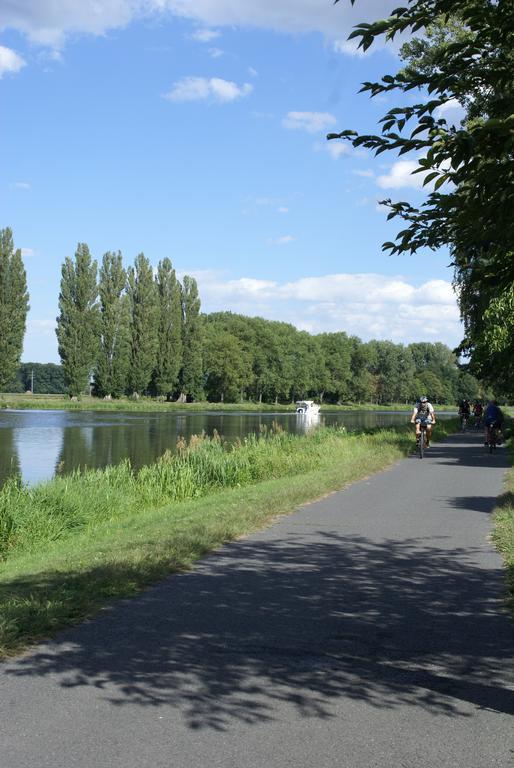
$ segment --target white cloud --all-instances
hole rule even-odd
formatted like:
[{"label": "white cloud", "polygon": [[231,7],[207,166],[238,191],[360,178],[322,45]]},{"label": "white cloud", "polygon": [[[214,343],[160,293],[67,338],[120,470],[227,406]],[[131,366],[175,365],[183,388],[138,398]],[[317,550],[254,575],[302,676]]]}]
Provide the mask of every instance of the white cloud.
[{"label": "white cloud", "polygon": [[206,43],[211,42],[211,41],[220,37],[220,32],[210,29],[200,29],[191,34],[191,38],[199,42]]},{"label": "white cloud", "polygon": [[21,248],[21,251],[22,257],[30,257],[34,255],[35,253],[34,249],[30,248]]},{"label": "white cloud", "polygon": [[282,213],[280,214],[285,214],[289,212],[289,208],[288,208],[284,206],[281,206],[277,208],[277,212]]},{"label": "white cloud", "polygon": [[258,0],[181,0],[76,0],[11,0],[0,5],[0,29],[9,27],[25,33],[33,42],[60,48],[69,34],[84,33],[100,35],[110,29],[126,25],[135,18],[169,14],[191,20],[209,30],[213,27],[231,26],[247,26],[274,30],[291,34],[314,32],[320,32],[331,40],[344,40],[357,22],[374,20],[378,16],[383,17],[397,5],[397,0],[359,0],[355,8],[348,2],[334,4],[317,0]]},{"label": "white cloud", "polygon": [[252,316],[259,315],[269,319],[285,321],[312,333],[343,330],[366,340],[372,338],[390,339],[405,343],[422,340],[444,342],[453,347],[460,341],[462,332],[456,299],[450,282],[436,279],[417,284],[403,277],[394,277],[378,274],[337,274],[304,278],[286,283],[245,277],[237,280],[225,280],[222,275],[212,272],[193,273],[198,281],[203,311],[231,310]]},{"label": "white cloud", "polygon": [[374,177],[374,173],[371,169],[367,169],[365,170],[353,170],[352,173],[360,177],[367,178],[372,178]]},{"label": "white cloud", "polygon": [[258,73],[256,69],[252,67],[248,67],[248,73],[251,77],[255,77],[254,78],[258,76]]},{"label": "white cloud", "polygon": [[418,174],[412,175],[414,170],[418,169],[418,163],[414,160],[399,160],[393,164],[388,174],[377,176],[377,182],[378,186],[384,189],[391,189],[408,188],[421,189],[423,186],[423,181],[425,174]]},{"label": "white cloud", "polygon": [[458,100],[454,98],[447,101],[435,110],[435,114],[438,116],[442,116],[451,111],[458,110],[462,110],[462,106]]},{"label": "white cloud", "polygon": [[252,92],[253,86],[247,83],[240,86],[233,82],[218,78],[186,77],[181,80],[176,82],[168,93],[163,97],[174,102],[197,101],[210,100],[222,103],[230,102],[242,97],[246,96]]},{"label": "white cloud", "polygon": [[286,117],[281,121],[284,128],[292,130],[302,130],[311,133],[316,133],[324,130],[328,127],[337,124],[335,116],[326,112],[301,112],[293,111],[288,113]]},{"label": "white cloud", "polygon": [[371,54],[373,49],[369,49],[369,48],[365,51],[358,47],[358,40],[354,39],[350,40],[343,39],[341,40],[336,40],[334,43],[334,50],[338,53],[354,56],[360,57],[364,57]]},{"label": "white cloud", "polygon": [[269,245],[286,245],[292,242],[296,241],[297,238],[291,235],[285,235],[274,239],[269,239],[268,242]]},{"label": "white cloud", "polygon": [[23,58],[11,49],[0,45],[0,80],[5,73],[17,73],[24,67],[26,63]]},{"label": "white cloud", "polygon": [[209,55],[213,58],[215,59],[219,58],[224,55],[224,51],[218,48],[214,47],[208,50]]},{"label": "white cloud", "polygon": [[30,183],[22,181],[18,181],[20,182],[13,182],[12,186],[18,189],[28,190],[32,188],[31,187]]},{"label": "white cloud", "polygon": [[335,160],[344,155],[349,155],[352,151],[351,145],[342,141],[337,141],[331,140],[326,142],[323,147]]}]

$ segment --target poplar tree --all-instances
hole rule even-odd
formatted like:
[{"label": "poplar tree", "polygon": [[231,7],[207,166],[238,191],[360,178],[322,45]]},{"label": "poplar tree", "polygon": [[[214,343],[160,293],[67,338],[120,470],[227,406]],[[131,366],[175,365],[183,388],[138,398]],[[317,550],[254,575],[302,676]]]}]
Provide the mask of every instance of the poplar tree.
[{"label": "poplar tree", "polygon": [[97,262],[92,260],[87,244],[79,242],[75,255],[75,263],[70,257],[66,258],[62,267],[59,300],[60,313],[57,319],[57,330],[58,348],[70,397],[78,396],[86,389],[97,358],[99,322],[99,309],[97,301],[98,291],[96,280],[97,274]]},{"label": "poplar tree", "polygon": [[153,277],[152,268],[148,259],[141,253],[136,258],[134,267],[128,269],[128,293],[129,301],[131,342],[129,370],[128,378],[129,390],[134,396],[138,396],[144,392],[150,384],[156,360],[158,318],[158,303],[157,292]]},{"label": "poplar tree", "polygon": [[100,308],[101,312],[99,354],[95,372],[95,383],[97,392],[100,396],[107,397],[111,396],[118,397],[126,390],[130,350],[129,319],[128,299],[125,293],[127,275],[122,265],[122,256],[120,252],[116,253],[108,252],[103,256],[99,279]]},{"label": "poplar tree", "polygon": [[202,330],[200,316],[200,301],[196,279],[186,275],[183,280],[182,297],[183,339],[183,365],[181,375],[181,399],[189,398],[193,400],[198,400],[202,398],[203,394],[202,341]]},{"label": "poplar tree", "polygon": [[182,316],[181,289],[171,262],[167,257],[158,264],[156,283],[159,311],[158,338],[156,364],[154,375],[154,384],[158,395],[166,395],[169,400],[172,393],[177,387],[179,374],[182,363]]},{"label": "poplar tree", "polygon": [[29,296],[26,283],[26,276],[20,249],[14,249],[13,238],[11,229],[6,228],[0,231],[0,388],[4,387],[15,375],[20,362],[26,325],[26,318],[29,307]]}]

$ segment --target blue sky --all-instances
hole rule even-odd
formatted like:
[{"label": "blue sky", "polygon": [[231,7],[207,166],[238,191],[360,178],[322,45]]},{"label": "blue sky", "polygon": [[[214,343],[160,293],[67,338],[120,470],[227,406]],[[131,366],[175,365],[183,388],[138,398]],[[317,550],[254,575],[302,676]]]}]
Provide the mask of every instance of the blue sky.
[{"label": "blue sky", "polygon": [[[23,249],[31,301],[23,360],[58,362],[55,332],[61,263],[83,241],[99,261],[106,250],[122,250],[126,266],[143,250],[154,265],[167,255],[179,273],[197,277],[204,311],[230,310],[287,321],[312,332],[344,330],[364,338],[389,338],[397,342],[424,340],[457,344],[461,333],[446,253],[391,258],[381,253],[382,241],[392,239],[399,225],[388,222],[377,201],[384,197],[420,201],[419,178],[410,176],[414,159],[370,155],[324,139],[327,132],[349,127],[373,133],[389,102],[357,94],[361,82],[395,70],[398,62],[394,51],[381,49],[363,57],[345,42],[353,24],[373,17],[378,3],[362,0],[352,9],[348,0],[334,6],[329,0],[262,0],[258,3],[241,0],[109,0],[97,4],[84,0],[40,1],[14,0],[0,12],[0,94],[2,113],[0,181],[0,227],[12,227],[16,245]],[[382,14],[396,3],[379,3]]]}]

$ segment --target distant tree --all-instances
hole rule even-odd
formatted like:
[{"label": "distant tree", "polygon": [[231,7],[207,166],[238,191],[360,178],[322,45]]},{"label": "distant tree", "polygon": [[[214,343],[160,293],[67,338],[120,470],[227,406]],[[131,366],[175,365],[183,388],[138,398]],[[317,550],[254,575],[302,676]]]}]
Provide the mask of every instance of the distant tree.
[{"label": "distant tree", "polygon": [[474,400],[478,399],[480,396],[480,387],[479,383],[475,377],[467,372],[463,372],[458,379],[457,386],[456,401],[460,401],[461,399]]},{"label": "distant tree", "polygon": [[202,340],[202,324],[200,318],[200,301],[196,279],[186,275],[183,280],[182,295],[183,343],[183,363],[180,380],[181,396],[192,400],[200,400],[203,396]]},{"label": "distant tree", "polygon": [[97,301],[98,290],[96,282],[97,268],[97,261],[92,261],[88,247],[85,243],[79,243],[75,255],[75,264],[71,258],[67,257],[62,267],[61,287],[59,297],[59,315],[57,319],[57,332],[58,347],[70,397],[82,394],[88,385],[90,375],[96,362],[98,347],[99,313]]},{"label": "distant tree", "polygon": [[[351,376],[350,362],[351,360],[351,343],[347,335],[343,331],[338,333],[325,333],[318,336],[323,354],[323,362],[325,374],[325,384],[324,389],[328,397],[335,402],[341,401],[347,398],[349,383]],[[322,403],[324,393],[320,393],[320,399]]]},{"label": "distant tree", "polygon": [[34,363],[28,362],[22,364],[20,368],[20,375],[23,385],[23,391],[31,390],[33,384],[33,393],[42,394],[65,394],[67,390],[64,375],[63,366],[51,363]]},{"label": "distant tree", "polygon": [[95,372],[95,392],[102,397],[110,396],[119,397],[126,391],[130,356],[130,339],[128,298],[125,293],[126,283],[126,273],[123,267],[121,253],[106,252],[103,257],[99,278],[100,311],[101,313],[99,351]]},{"label": "distant tree", "polygon": [[158,338],[156,364],[154,374],[154,383],[157,394],[171,397],[172,392],[177,388],[179,375],[182,364],[182,305],[181,288],[170,260],[166,258],[159,263],[157,272],[156,283],[159,307]]},{"label": "distant tree", "polygon": [[145,392],[149,386],[156,361],[158,320],[159,316],[157,291],[154,282],[152,268],[148,259],[141,253],[136,257],[134,267],[128,268],[128,291],[130,315],[131,348],[128,381],[130,394],[139,395]]},{"label": "distant tree", "polygon": [[359,403],[366,402],[370,402],[372,398],[372,375],[370,371],[370,348],[366,345],[362,343],[358,337],[353,336],[349,338],[350,344],[350,376],[348,386],[348,400]]},{"label": "distant tree", "polygon": [[216,328],[210,324],[204,339],[204,351],[203,355],[205,375],[206,380],[205,385],[209,400],[218,401],[237,401],[241,399],[241,394],[252,376],[251,361],[249,354],[244,350],[240,341],[233,335],[224,331],[218,332]]},{"label": "distant tree", "polygon": [[14,249],[13,237],[11,229],[7,228],[0,231],[0,388],[4,387],[16,374],[21,356],[26,325],[26,318],[29,307],[29,295],[27,290],[26,277],[20,249]]}]

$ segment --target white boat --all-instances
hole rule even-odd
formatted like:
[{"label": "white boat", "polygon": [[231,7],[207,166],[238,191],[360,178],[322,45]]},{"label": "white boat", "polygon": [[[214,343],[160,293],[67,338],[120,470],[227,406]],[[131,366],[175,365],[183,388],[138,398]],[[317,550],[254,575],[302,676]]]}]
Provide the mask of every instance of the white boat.
[{"label": "white boat", "polygon": [[296,402],[296,412],[298,415],[311,416],[317,416],[320,410],[320,406],[312,400],[300,400]]}]

